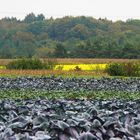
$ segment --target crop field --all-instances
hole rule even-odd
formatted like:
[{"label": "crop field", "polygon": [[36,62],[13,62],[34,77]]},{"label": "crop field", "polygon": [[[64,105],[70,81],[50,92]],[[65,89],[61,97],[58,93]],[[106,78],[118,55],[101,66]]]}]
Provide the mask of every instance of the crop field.
[{"label": "crop field", "polygon": [[140,85],[139,87],[140,79],[138,78],[121,79],[113,78],[103,78],[99,79],[93,78],[88,79],[86,78],[71,78],[53,77],[55,76],[47,77],[29,77],[25,77],[5,78],[0,78],[0,140],[21,140],[19,139],[27,140],[31,139],[32,140],[102,140],[124,140],[131,139],[135,140],[139,139],[140,131],[139,123],[139,119],[140,111],[139,113],[140,101]]},{"label": "crop field", "polygon": [[[82,59],[78,58],[80,59],[65,58],[61,59],[59,58],[55,59],[51,58],[53,59],[40,59],[44,62],[45,62],[49,60],[55,61],[59,64],[103,64],[113,62],[124,62],[137,61],[137,59],[86,59],[80,58]],[[14,60],[17,60],[15,59],[0,59],[0,65],[3,66],[7,65],[8,63]]]},{"label": "crop field", "polygon": [[[62,70],[66,71],[77,70],[78,67],[80,69],[78,70],[91,71],[95,71],[100,70],[101,71],[105,70],[105,69],[107,65],[108,64],[56,64],[54,68],[52,69],[55,70]],[[0,66],[0,70],[5,70],[6,68],[6,66]]]},{"label": "crop field", "polygon": [[[75,59],[59,59],[59,63],[55,66],[53,70],[12,70],[6,69],[5,64],[10,62],[10,60],[5,61],[0,67],[0,140],[139,140],[140,138],[140,86],[140,78],[125,77],[110,77],[104,70],[109,61],[110,60],[98,60],[98,62],[92,59],[85,60],[79,59],[73,60]],[[121,62],[130,60],[111,60]]]},{"label": "crop field", "polygon": [[[138,92],[134,93],[126,92],[121,92],[117,91],[113,92],[105,91],[54,91],[35,89],[27,89],[24,87],[23,89],[11,89],[8,85],[2,84],[6,86],[0,89],[0,105],[1,107],[0,111],[1,115],[0,132],[0,139],[3,140],[17,140],[21,139],[28,140],[28,139],[35,140],[45,140],[43,139],[52,140],[110,140],[115,139],[119,140],[132,139],[137,140],[139,137],[139,117],[140,95]],[[8,83],[13,83],[14,79],[13,81]],[[26,87],[28,84],[24,84]]]},{"label": "crop field", "polygon": [[[101,63],[105,61],[101,60],[98,60],[99,61],[92,59],[86,59],[88,60],[80,59],[53,59],[49,60],[56,63],[53,69],[54,70],[46,70],[48,69],[40,70],[12,70],[6,69],[6,65],[13,60],[7,59],[8,60],[2,59],[0,61],[0,76],[48,76],[53,75],[58,76],[71,77],[71,76],[85,77],[83,76],[90,77],[107,76],[109,75],[104,71],[106,67],[107,63],[103,63]],[[48,59],[42,60],[44,63]],[[122,61],[121,59],[120,61]],[[96,62],[98,63],[94,63]],[[108,60],[106,61],[107,62]]]},{"label": "crop field", "polygon": [[[113,62],[126,62],[135,61],[139,61],[136,59],[105,59],[107,58],[103,59],[93,59],[83,58],[85,59],[81,58],[77,59],[76,57],[76,59],[68,58],[65,58],[61,59],[55,59],[53,60],[58,62],[58,64],[103,64]],[[43,60],[45,61],[44,58]]]},{"label": "crop field", "polygon": [[94,77],[98,77],[105,76],[103,77],[109,76],[108,74],[103,71],[72,71],[74,70],[70,71],[56,70],[13,70],[4,69],[0,70],[0,76],[3,77],[11,77],[26,76],[50,76],[55,75],[53,76],[69,77],[85,77],[89,78]]},{"label": "crop field", "polygon": [[52,76],[48,77],[43,76],[41,77],[20,77],[10,78],[6,77],[4,78],[0,78],[0,89],[40,89],[50,91],[111,91],[115,92],[116,91],[134,93],[140,92],[140,88],[139,84],[140,82],[140,78],[129,78],[125,79],[111,78],[98,78],[100,79],[94,78],[79,78],[73,77],[69,78],[57,77]]},{"label": "crop field", "polygon": [[40,59],[45,63],[47,63],[49,61],[56,64],[52,70],[43,69],[45,70],[10,70],[6,69],[6,65],[10,63],[12,61],[17,59],[0,59],[0,76],[31,76],[49,76],[51,75],[69,77],[67,76],[85,77],[83,76],[90,77],[97,77],[108,76],[108,75],[105,70],[105,69],[107,65],[108,64],[112,62],[132,62],[137,61],[139,60],[131,59],[70,59],[66,58],[68,59]]},{"label": "crop field", "polygon": [[66,64],[68,65],[64,64],[60,64],[62,65],[56,65],[54,68],[54,70],[59,70],[60,69],[65,71],[76,70],[92,71],[101,71],[105,70],[105,69],[107,65],[108,64],[68,64],[70,65]]},{"label": "crop field", "polygon": [[35,100],[28,99],[24,100],[19,100],[15,101],[11,100],[0,100],[1,109],[2,115],[1,119],[0,140],[17,140],[21,139],[26,140],[30,139],[31,140],[123,140],[128,139],[139,140],[139,124],[138,122],[140,113],[138,112],[140,103],[138,100],[132,101],[126,102],[128,101],[120,101],[116,100],[104,101],[105,100],[100,101],[96,100],[92,101],[80,100],[57,100],[39,99]]}]

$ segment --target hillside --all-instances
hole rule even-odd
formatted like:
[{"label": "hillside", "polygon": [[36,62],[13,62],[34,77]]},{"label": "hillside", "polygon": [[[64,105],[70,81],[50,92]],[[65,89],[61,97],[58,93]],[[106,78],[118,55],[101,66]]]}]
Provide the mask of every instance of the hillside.
[{"label": "hillside", "polygon": [[136,59],[140,58],[140,20],[127,20],[126,22],[120,21],[113,22],[109,20],[105,19],[97,19],[90,17],[83,17],[85,16],[77,17],[66,17],[54,19],[52,18],[46,20],[43,14],[35,16],[32,12],[25,17],[22,21],[15,18],[4,18],[0,20],[0,58],[8,58],[31,57],[40,57],[44,58],[48,57],[71,58],[132,58]]}]

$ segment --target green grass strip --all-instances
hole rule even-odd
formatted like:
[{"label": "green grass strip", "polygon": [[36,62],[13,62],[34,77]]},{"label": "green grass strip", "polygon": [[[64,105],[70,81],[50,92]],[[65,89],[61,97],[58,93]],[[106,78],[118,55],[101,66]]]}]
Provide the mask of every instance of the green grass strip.
[{"label": "green grass strip", "polygon": [[56,91],[38,90],[23,90],[5,89],[1,89],[0,92],[0,99],[15,99],[13,100],[20,99],[33,99],[40,98],[57,99],[94,99],[103,100],[116,99],[120,99],[131,100],[140,99],[140,92],[138,93],[119,92],[111,91],[68,91]]}]

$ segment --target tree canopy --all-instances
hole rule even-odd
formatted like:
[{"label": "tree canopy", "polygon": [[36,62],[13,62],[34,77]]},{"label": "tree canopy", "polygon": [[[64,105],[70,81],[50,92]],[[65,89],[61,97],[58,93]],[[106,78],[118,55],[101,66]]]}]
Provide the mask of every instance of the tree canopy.
[{"label": "tree canopy", "polygon": [[51,57],[86,58],[136,58],[134,59],[140,58],[140,20],[130,19],[125,22],[119,21],[114,22],[106,19],[96,19],[92,17],[87,17],[83,16],[77,17],[67,16],[62,18],[52,19],[54,18],[46,19],[43,14],[36,15],[34,13],[30,13],[22,20],[18,20],[13,17],[11,18],[7,17],[0,20],[0,58],[8,58],[31,57],[42,57],[44,58]]}]

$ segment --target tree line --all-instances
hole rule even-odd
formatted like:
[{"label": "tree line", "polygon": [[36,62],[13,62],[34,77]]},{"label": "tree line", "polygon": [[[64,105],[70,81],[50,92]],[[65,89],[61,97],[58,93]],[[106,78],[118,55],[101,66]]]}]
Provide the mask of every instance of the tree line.
[{"label": "tree line", "polygon": [[140,58],[140,20],[134,19],[130,19],[125,22],[119,21],[114,22],[110,20],[101,18],[97,19],[90,17],[81,16],[77,17],[68,16],[61,18],[53,19],[52,17],[47,20],[43,14],[36,15],[33,13],[29,13],[31,14],[26,15],[23,20],[19,20],[13,17],[12,18],[6,17],[0,20],[0,58],[22,58],[26,57],[30,58],[32,57],[49,58],[53,57],[56,58],[125,58],[136,59]]}]

